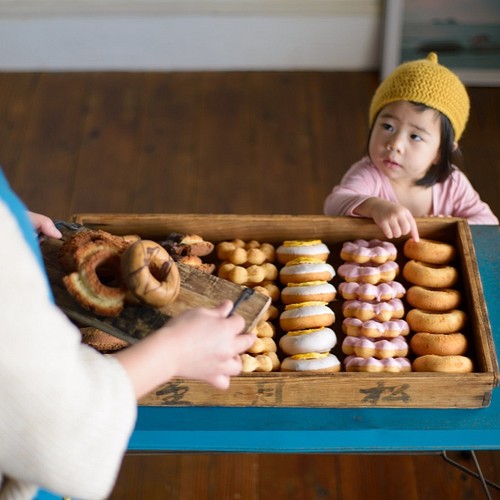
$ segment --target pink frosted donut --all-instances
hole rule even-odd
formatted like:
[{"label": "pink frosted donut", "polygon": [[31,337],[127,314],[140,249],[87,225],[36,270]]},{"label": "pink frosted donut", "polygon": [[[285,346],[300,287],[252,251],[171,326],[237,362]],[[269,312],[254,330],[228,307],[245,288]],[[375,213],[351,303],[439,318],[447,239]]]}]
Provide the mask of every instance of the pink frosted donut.
[{"label": "pink frosted donut", "polygon": [[286,372],[339,372],[341,368],[340,362],[335,355],[328,353],[308,353],[304,354],[299,354],[288,357],[283,360],[281,364],[280,370]]},{"label": "pink frosted donut", "polygon": [[331,350],[336,345],[337,339],[336,335],[332,329],[328,328],[316,328],[306,330],[292,331],[281,337],[279,341],[279,345],[281,349],[285,354],[290,355],[301,354],[313,352],[326,352]]},{"label": "pink frosted donut", "polygon": [[407,289],[398,281],[390,281],[386,283],[381,283],[374,285],[368,283],[346,282],[339,283],[338,290],[342,297],[347,300],[352,300],[354,299],[370,301],[386,301],[395,298],[404,298]]},{"label": "pink frosted donut", "polygon": [[295,283],[290,283],[281,291],[281,299],[284,304],[289,304],[301,302],[315,301],[330,302],[334,300],[336,296],[336,289],[332,284],[326,281],[311,281],[313,282]]},{"label": "pink frosted donut", "polygon": [[392,319],[399,319],[404,317],[404,307],[402,301],[399,299],[392,299],[384,302],[370,302],[355,300],[351,300],[347,301],[342,304],[342,310],[344,317],[354,317],[364,321],[374,319],[380,321],[388,321]]},{"label": "pink frosted donut", "polygon": [[356,318],[346,318],[343,320],[342,327],[343,331],[346,335],[359,337],[362,336],[373,338],[383,337],[392,338],[396,337],[400,335],[407,336],[410,330],[407,321],[400,319],[392,320],[384,322],[380,322],[373,320],[363,321]]},{"label": "pink frosted donut", "polygon": [[369,283],[375,285],[381,282],[386,282],[393,281],[399,272],[399,265],[394,261],[388,261],[379,265],[367,263],[369,264],[359,264],[348,262],[343,264],[338,267],[338,273],[344,280],[348,282]]},{"label": "pink frosted donut", "polygon": [[397,254],[397,249],[393,243],[376,239],[368,240],[358,239],[351,242],[345,242],[341,250],[340,255],[341,259],[358,263],[366,263],[371,262],[381,264],[390,261],[395,261]]},{"label": "pink frosted donut", "polygon": [[335,274],[333,266],[319,259],[305,257],[301,257],[287,262],[285,266],[283,266],[279,272],[279,277],[280,281],[283,285],[287,285],[289,283],[300,283],[312,281],[331,281]]},{"label": "pink frosted donut", "polygon": [[280,327],[285,331],[304,330],[312,328],[325,327],[332,325],[335,320],[335,315],[332,309],[324,302],[305,302],[303,303],[289,304],[281,314],[279,320]]},{"label": "pink frosted donut", "polygon": [[328,259],[330,252],[328,247],[321,240],[318,239],[314,240],[294,240],[285,241],[276,249],[276,256],[279,263],[285,264],[289,261],[299,257],[310,257],[317,258],[323,261]]},{"label": "pink frosted donut", "polygon": [[376,340],[365,337],[358,337],[346,336],[342,344],[342,350],[344,354],[351,355],[360,356],[365,358],[370,357],[374,357],[378,359],[393,357],[405,357],[408,353],[408,345],[404,337],[400,336],[390,339],[384,339]]},{"label": "pink frosted donut", "polygon": [[407,358],[401,357],[377,359],[373,357],[366,358],[357,356],[348,356],[344,361],[345,367],[347,372],[367,372],[376,373],[385,372],[392,373],[407,372],[411,371],[411,363]]}]

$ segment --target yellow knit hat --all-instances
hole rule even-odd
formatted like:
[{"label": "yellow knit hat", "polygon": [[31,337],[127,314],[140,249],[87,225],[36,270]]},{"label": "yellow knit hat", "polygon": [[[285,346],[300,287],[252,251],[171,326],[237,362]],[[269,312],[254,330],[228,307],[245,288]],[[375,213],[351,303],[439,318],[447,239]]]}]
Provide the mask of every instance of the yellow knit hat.
[{"label": "yellow knit hat", "polygon": [[465,87],[457,76],[451,71],[438,63],[438,56],[432,52],[424,59],[408,62],[400,65],[379,85],[373,97],[369,112],[369,125],[372,126],[379,111],[390,103],[403,100],[421,103],[437,110],[444,114],[450,121],[454,131],[456,142],[460,139],[468,119],[470,104],[468,95]]}]

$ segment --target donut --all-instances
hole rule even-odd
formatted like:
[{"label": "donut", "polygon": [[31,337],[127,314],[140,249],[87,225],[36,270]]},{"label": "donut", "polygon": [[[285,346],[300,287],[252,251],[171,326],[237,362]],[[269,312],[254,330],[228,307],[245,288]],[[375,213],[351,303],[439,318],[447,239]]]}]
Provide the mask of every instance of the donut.
[{"label": "donut", "polygon": [[338,267],[338,273],[345,281],[350,282],[367,283],[375,285],[381,282],[386,282],[393,281],[399,272],[399,265],[394,261],[388,261],[379,265],[370,263],[364,264],[358,264],[350,262],[346,262]]},{"label": "donut", "polygon": [[354,317],[364,321],[374,319],[380,321],[388,321],[392,319],[401,319],[404,315],[404,307],[402,301],[399,299],[392,299],[385,302],[374,302],[376,303],[354,300],[345,301],[342,305],[342,310],[344,317]]},{"label": "donut", "polygon": [[456,251],[453,245],[434,240],[422,238],[417,242],[411,238],[404,243],[403,252],[407,258],[431,264],[440,265],[448,264],[454,260],[456,256]]},{"label": "donut", "polygon": [[121,257],[116,249],[105,248],[95,251],[86,257],[84,261],[80,263],[78,269],[68,275],[63,276],[63,282],[69,294],[74,298],[86,309],[102,316],[117,316],[122,312],[127,291],[123,283],[120,269],[121,263]]},{"label": "donut", "polygon": [[382,241],[378,239],[366,240],[358,239],[351,242],[345,242],[341,248],[340,257],[345,261],[350,261],[358,263],[366,263],[371,262],[381,264],[390,261],[395,261],[397,254],[396,246],[390,242]]},{"label": "donut", "polygon": [[346,335],[360,337],[358,336],[363,336],[371,338],[383,337],[392,338],[396,337],[400,335],[406,336],[409,332],[409,325],[405,320],[399,319],[382,322],[373,320],[363,321],[356,318],[346,318],[343,320],[342,327],[343,331]]},{"label": "donut", "polygon": [[437,289],[415,285],[408,289],[406,296],[408,303],[413,307],[420,309],[442,311],[450,310],[458,307],[461,301],[461,295],[459,290],[448,288]]},{"label": "donut", "polygon": [[369,301],[386,301],[395,298],[401,298],[405,296],[406,290],[404,286],[398,281],[390,281],[386,283],[381,283],[374,285],[368,283],[346,282],[341,282],[338,287],[338,291],[343,298],[347,300],[351,300],[355,299]]},{"label": "donut", "polygon": [[165,249],[156,242],[149,240],[138,240],[127,248],[122,254],[121,263],[122,275],[129,290],[140,300],[154,307],[162,307],[174,301],[180,292],[180,275],[176,264]]},{"label": "donut", "polygon": [[341,368],[340,362],[336,356],[330,353],[318,353],[315,352],[311,353],[299,354],[287,357],[282,361],[280,369],[283,372],[339,372]]},{"label": "donut", "polygon": [[266,353],[273,352],[277,352],[277,347],[276,343],[273,338],[269,337],[258,337],[250,348],[247,349],[247,353],[256,354]]},{"label": "donut", "polygon": [[280,314],[279,321],[280,326],[284,331],[301,330],[320,327],[327,327],[334,323],[335,319],[335,315],[332,309],[324,302],[306,302],[304,303],[290,304],[286,306],[284,311]]},{"label": "donut", "polygon": [[441,334],[420,332],[414,334],[410,342],[410,346],[414,354],[420,356],[429,354],[442,355],[462,355],[466,353],[468,346],[467,338],[462,333],[456,332],[457,333]]},{"label": "donut", "polygon": [[342,344],[342,352],[345,354],[358,356],[366,358],[373,357],[380,359],[392,357],[405,357],[408,353],[408,345],[404,337],[400,336],[389,339],[380,339],[376,340],[365,337],[358,337],[346,336]]},{"label": "donut", "polygon": [[265,353],[253,355],[246,353],[241,354],[242,368],[242,373],[261,372],[266,372],[277,371],[280,366],[280,362],[278,357],[275,352],[269,352]]},{"label": "donut", "polygon": [[104,354],[109,354],[123,349],[129,346],[129,343],[94,327],[86,327],[80,329],[82,337],[82,343],[86,344]]},{"label": "donut", "polygon": [[366,358],[352,355],[345,358],[344,363],[347,372],[361,372],[378,373],[382,372],[393,373],[407,372],[411,371],[411,363],[407,358],[401,357],[387,358],[379,359],[372,357]]},{"label": "donut", "polygon": [[332,329],[328,328],[315,328],[306,330],[290,331],[279,339],[279,346],[284,353],[288,355],[302,354],[312,352],[325,352],[329,351],[336,345],[337,339],[336,335]]},{"label": "donut", "polygon": [[175,255],[180,256],[192,256],[203,257],[209,255],[214,249],[214,245],[212,242],[204,240],[202,236],[195,234],[185,234],[173,232],[168,235],[166,239],[159,242],[160,245],[163,246],[172,257]]},{"label": "donut", "polygon": [[310,257],[318,259],[325,262],[328,258],[330,253],[329,248],[319,239],[312,239],[310,240],[294,240],[284,241],[276,250],[276,257],[279,263],[284,264],[299,257]]},{"label": "donut", "polygon": [[410,260],[403,266],[403,277],[410,283],[421,286],[435,288],[449,288],[454,286],[458,280],[458,273],[455,267],[447,265],[437,265],[414,260]]},{"label": "donut", "polygon": [[429,354],[415,358],[412,364],[412,369],[417,372],[432,372],[455,373],[469,373],[473,371],[473,364],[471,359],[467,357],[459,355],[452,355],[442,356]]},{"label": "donut", "polygon": [[406,316],[406,320],[412,331],[416,332],[437,333],[441,334],[459,332],[465,325],[467,317],[465,312],[458,309],[454,309],[450,311],[441,312],[416,309],[411,309]]},{"label": "donut", "polygon": [[334,300],[336,296],[336,289],[332,284],[326,281],[310,281],[312,282],[296,283],[289,283],[281,292],[281,300],[285,305],[289,304],[302,302],[315,301],[330,302]]},{"label": "donut", "polygon": [[335,275],[335,269],[329,264],[319,259],[308,257],[300,257],[289,261],[279,270],[279,277],[280,281],[283,285],[287,285],[289,283],[300,283],[312,281],[330,281]]}]

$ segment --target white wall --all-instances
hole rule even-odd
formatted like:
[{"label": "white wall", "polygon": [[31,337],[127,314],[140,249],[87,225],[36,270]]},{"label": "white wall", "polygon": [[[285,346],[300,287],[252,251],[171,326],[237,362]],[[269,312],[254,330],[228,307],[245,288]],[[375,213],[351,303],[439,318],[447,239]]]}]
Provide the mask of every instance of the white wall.
[{"label": "white wall", "polygon": [[0,70],[182,70],[313,69],[358,70],[374,69],[379,65],[382,16],[379,0],[267,0],[263,3],[250,0],[195,1],[153,0],[74,0],[69,2],[62,0],[0,0]]}]

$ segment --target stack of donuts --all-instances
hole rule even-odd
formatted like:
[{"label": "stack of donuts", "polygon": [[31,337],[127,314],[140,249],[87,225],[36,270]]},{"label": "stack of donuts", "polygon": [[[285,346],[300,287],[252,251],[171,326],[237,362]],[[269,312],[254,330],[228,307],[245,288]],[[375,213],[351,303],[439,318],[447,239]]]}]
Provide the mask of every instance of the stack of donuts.
[{"label": "stack of donuts", "polygon": [[282,285],[281,300],[285,307],[279,317],[279,324],[284,333],[279,342],[279,346],[285,356],[281,364],[281,371],[292,372],[339,372],[341,367],[340,360],[330,351],[337,344],[337,337],[331,326],[335,321],[335,313],[328,305],[336,298],[336,290],[331,281],[335,275],[334,267],[327,262],[330,252],[329,248],[320,240],[289,240],[282,243],[276,250],[277,260],[282,266],[279,272],[279,278]]},{"label": "stack of donuts", "polygon": [[407,292],[406,299],[412,309],[408,311],[406,319],[413,333],[410,344],[412,352],[416,356],[412,364],[413,370],[421,372],[436,372],[467,373],[473,370],[472,360],[465,355],[468,349],[467,337],[462,332],[467,320],[465,312],[459,308],[461,303],[461,293],[456,287],[459,278],[457,269],[453,264],[456,257],[456,250],[451,244],[422,238],[417,242],[412,239],[406,241],[403,250],[408,260],[403,269],[403,276],[412,285]]},{"label": "stack of donuts", "polygon": [[343,243],[340,256],[344,263],[338,267],[339,276],[345,280],[339,284],[339,293],[345,301],[342,305],[343,320],[342,329],[346,335],[342,344],[342,352],[347,355],[343,363],[347,372],[405,372],[411,370],[411,364],[407,358],[408,348],[406,337],[409,332],[409,326],[403,318],[405,311],[401,300],[407,290],[395,279],[399,272],[399,267],[396,262],[397,250],[394,244],[376,239],[368,240],[357,239]]},{"label": "stack of donuts", "polygon": [[276,282],[278,277],[278,270],[275,264],[276,255],[275,248],[272,244],[255,240],[247,241],[240,239],[234,239],[230,241],[221,241],[215,246],[217,257],[221,262],[217,269],[217,275],[234,283],[249,287],[271,298],[271,303],[260,323],[255,328],[257,339],[253,346],[241,356],[243,373],[277,371],[280,367],[280,362],[277,353],[277,345],[275,339],[276,328],[272,321],[278,318],[278,309],[276,305],[280,297],[280,290]]}]

